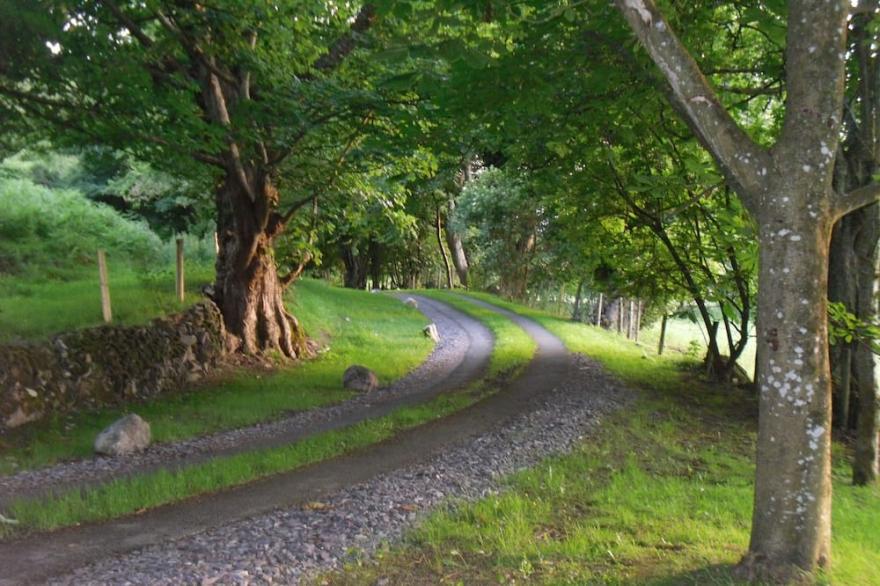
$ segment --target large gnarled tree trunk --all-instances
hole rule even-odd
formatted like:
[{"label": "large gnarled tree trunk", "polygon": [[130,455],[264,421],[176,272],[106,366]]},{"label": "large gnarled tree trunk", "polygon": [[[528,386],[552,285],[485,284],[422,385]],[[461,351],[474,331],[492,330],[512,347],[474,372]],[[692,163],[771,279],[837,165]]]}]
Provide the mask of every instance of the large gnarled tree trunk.
[{"label": "large gnarled tree trunk", "polygon": [[284,356],[292,358],[302,355],[305,350],[305,335],[293,316],[286,311],[283,299],[283,289],[277,273],[273,251],[274,226],[267,211],[274,207],[277,197],[267,177],[261,177],[255,181],[250,192],[256,196],[252,200],[237,178],[227,178],[216,191],[219,248],[216,263],[216,274],[214,298],[223,315],[228,335],[228,350],[253,354],[279,350]]}]

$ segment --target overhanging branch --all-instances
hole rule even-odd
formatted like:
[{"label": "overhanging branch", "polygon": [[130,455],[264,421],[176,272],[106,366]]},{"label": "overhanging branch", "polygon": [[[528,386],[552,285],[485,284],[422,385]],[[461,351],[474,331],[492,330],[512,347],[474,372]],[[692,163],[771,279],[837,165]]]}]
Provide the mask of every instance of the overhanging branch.
[{"label": "overhanging branch", "polygon": [[711,153],[727,176],[737,187],[748,208],[754,206],[753,195],[763,189],[764,179],[771,164],[771,157],[765,149],[754,142],[736,123],[721,103],[697,64],[661,15],[653,0],[615,0],[615,4],[663,74],[672,91],[672,99],[702,143]]}]

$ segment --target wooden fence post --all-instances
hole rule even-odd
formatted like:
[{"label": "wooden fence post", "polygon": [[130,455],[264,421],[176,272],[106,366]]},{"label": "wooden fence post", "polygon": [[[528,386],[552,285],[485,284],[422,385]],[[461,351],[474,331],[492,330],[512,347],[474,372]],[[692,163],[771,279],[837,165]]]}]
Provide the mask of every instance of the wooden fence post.
[{"label": "wooden fence post", "polygon": [[176,241],[176,293],[179,302],[184,302],[185,294],[184,256],[184,242],[183,238],[177,238]]},{"label": "wooden fence post", "polygon": [[597,327],[601,327],[602,323],[603,305],[603,293],[600,292],[598,302],[597,312],[595,324]]},{"label": "wooden fence post", "polygon": [[106,261],[106,255],[104,250],[98,250],[97,253],[102,310],[103,318],[105,323],[111,323],[112,319],[111,301],[110,298],[108,273]]}]

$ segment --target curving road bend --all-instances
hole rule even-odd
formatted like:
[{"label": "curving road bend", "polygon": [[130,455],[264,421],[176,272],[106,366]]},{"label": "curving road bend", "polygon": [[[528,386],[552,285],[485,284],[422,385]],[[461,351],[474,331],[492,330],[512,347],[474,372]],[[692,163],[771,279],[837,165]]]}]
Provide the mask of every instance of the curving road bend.
[{"label": "curving road bend", "polygon": [[494,343],[492,333],[479,321],[447,305],[416,295],[421,312],[438,327],[441,338],[427,359],[404,377],[373,393],[359,395],[343,403],[296,413],[283,419],[172,443],[157,444],[142,453],[124,457],[99,457],[64,463],[7,476],[0,476],[0,512],[19,495],[27,494],[29,498],[72,489],[97,486],[117,478],[150,473],[160,469],[175,470],[203,462],[216,457],[223,457],[254,450],[283,446],[320,433],[349,426],[364,420],[380,417],[399,407],[423,402],[442,392],[459,389],[482,376],[487,368]]},{"label": "curving road bend", "polygon": [[[480,302],[475,302],[510,316],[538,341],[537,355],[518,378],[497,394],[454,415],[402,433],[393,439],[348,455],[216,494],[149,511],[139,516],[60,531],[0,546],[0,584],[47,582],[70,584],[93,583],[292,583],[312,570],[338,566],[351,546],[370,550],[387,538],[395,538],[419,516],[413,510],[427,511],[447,496],[475,497],[492,488],[495,475],[504,474],[556,450],[567,450],[601,414],[620,405],[626,393],[594,364],[568,354],[560,341],[534,322]],[[330,503],[315,510],[307,504],[316,501]],[[419,300],[427,309],[429,300]]]}]

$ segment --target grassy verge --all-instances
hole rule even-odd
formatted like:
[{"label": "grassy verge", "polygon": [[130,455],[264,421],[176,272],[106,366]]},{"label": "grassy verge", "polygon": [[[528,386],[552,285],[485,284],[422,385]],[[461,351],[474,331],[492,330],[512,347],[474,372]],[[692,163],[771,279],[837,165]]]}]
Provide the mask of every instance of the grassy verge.
[{"label": "grassy verge", "polygon": [[[606,420],[599,431],[571,455],[547,460],[543,465],[508,478],[508,490],[499,495],[434,513],[411,536],[405,545],[385,552],[375,560],[352,565],[346,572],[321,577],[321,584],[371,584],[384,577],[391,583],[427,584],[516,583],[584,584],[734,584],[729,571],[747,549],[751,516],[756,408],[751,398],[731,389],[710,388],[693,378],[675,360],[646,358],[639,348],[610,333],[481,296],[533,318],[561,337],[572,350],[591,353],[617,375],[644,390],[634,405]],[[833,568],[819,580],[826,583],[866,586],[880,582],[880,488],[849,487],[847,466],[837,449],[835,465]]]},{"label": "grassy verge", "polygon": [[[343,400],[352,395],[341,388],[341,374],[349,364],[360,363],[374,370],[383,383],[399,378],[426,358],[432,346],[421,331],[426,322],[422,314],[389,297],[331,287],[318,281],[302,280],[290,295],[291,307],[309,334],[329,344],[329,349],[314,360],[269,372],[237,371],[224,375],[224,379],[204,384],[195,392],[166,395],[146,403],[130,407],[151,423],[154,440],[158,442],[176,441],[225,429],[243,426]],[[94,438],[101,429],[123,414],[122,409],[107,409],[99,412],[59,417],[15,430],[5,436],[0,444],[0,474],[90,455]]]},{"label": "grassy verge", "polygon": [[[490,361],[489,377],[461,391],[442,395],[424,404],[400,408],[386,416],[310,437],[286,447],[250,452],[214,460],[173,472],[163,471],[138,477],[120,479],[95,488],[71,491],[55,497],[18,501],[11,506],[7,515],[18,521],[18,525],[5,527],[5,537],[14,536],[26,531],[49,530],[81,523],[113,518],[241,484],[270,475],[288,471],[340,455],[387,439],[403,431],[445,416],[469,406],[498,389],[501,384],[530,361],[536,349],[534,341],[517,326],[503,316],[460,300],[450,299],[463,311],[485,322],[497,338]],[[431,294],[438,299],[446,296]],[[0,525],[0,537],[4,530]]]}]

